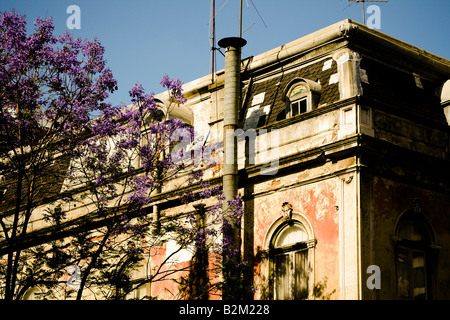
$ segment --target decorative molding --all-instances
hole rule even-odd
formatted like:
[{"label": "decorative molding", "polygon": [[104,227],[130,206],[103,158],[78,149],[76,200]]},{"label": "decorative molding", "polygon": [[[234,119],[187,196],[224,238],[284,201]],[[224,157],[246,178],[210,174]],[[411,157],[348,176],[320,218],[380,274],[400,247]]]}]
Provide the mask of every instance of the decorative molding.
[{"label": "decorative molding", "polygon": [[355,24],[351,22],[347,22],[346,20],[346,22],[339,26],[339,31],[341,34],[343,36],[347,38],[349,37],[351,32],[354,30],[358,29],[358,25]]},{"label": "decorative molding", "polygon": [[282,205],[282,215],[288,222],[292,220],[293,209],[291,204],[288,202],[284,202]]}]

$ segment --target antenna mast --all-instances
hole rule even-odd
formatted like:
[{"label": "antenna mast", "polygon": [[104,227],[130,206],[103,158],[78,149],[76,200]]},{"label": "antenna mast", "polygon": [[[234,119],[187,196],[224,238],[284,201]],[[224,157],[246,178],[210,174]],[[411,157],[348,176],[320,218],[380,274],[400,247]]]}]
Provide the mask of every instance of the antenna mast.
[{"label": "antenna mast", "polygon": [[348,0],[348,5],[350,5],[353,3],[362,3],[363,13],[363,21],[364,25],[366,24],[365,11],[365,3],[386,3],[389,1],[383,0]]},{"label": "antenna mast", "polygon": [[239,28],[239,38],[242,38],[242,14],[243,0],[240,0],[240,13]]},{"label": "antenna mast", "polygon": [[211,82],[214,83],[215,77],[215,73],[214,75],[215,69],[215,49],[216,51],[215,44],[215,0],[212,0],[212,37],[211,56]]}]

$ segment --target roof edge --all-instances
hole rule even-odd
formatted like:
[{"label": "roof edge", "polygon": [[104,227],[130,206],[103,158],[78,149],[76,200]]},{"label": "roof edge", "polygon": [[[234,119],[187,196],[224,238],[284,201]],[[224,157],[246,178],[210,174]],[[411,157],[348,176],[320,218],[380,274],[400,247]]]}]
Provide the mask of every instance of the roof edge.
[{"label": "roof edge", "polygon": [[[374,29],[369,28],[365,25],[350,19],[345,19],[285,44],[258,55],[252,57],[246,68],[247,71],[254,71],[272,64],[280,62],[300,53],[313,49],[333,41],[341,39],[350,41],[350,45],[360,42],[364,43],[368,42],[382,52],[391,51],[403,55],[410,60],[416,61],[428,68],[432,67],[441,73],[450,75],[450,61],[437,55],[431,53]],[[185,93],[192,93],[201,88],[211,85],[211,74],[209,74],[185,84],[183,87]],[[224,69],[216,71],[216,75],[224,72]]]}]

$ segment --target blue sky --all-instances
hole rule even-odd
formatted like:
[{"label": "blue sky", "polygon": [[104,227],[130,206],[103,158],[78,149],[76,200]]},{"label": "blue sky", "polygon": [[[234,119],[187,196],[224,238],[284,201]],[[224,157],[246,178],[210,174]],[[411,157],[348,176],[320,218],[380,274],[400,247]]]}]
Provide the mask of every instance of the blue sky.
[{"label": "blue sky", "polygon": [[[15,8],[20,14],[26,14],[30,23],[38,16],[44,17],[52,16],[55,24],[55,32],[58,36],[68,29],[66,22],[70,15],[66,12],[68,5],[78,5],[81,10],[81,29],[69,30],[76,36],[89,39],[98,37],[106,49],[106,59],[119,84],[119,90],[110,97],[109,101],[115,105],[129,102],[128,92],[136,81],[140,81],[148,92],[161,92],[160,80],[165,73],[186,83],[210,73],[210,26],[211,0],[0,0],[0,11],[7,11]],[[348,5],[348,0],[243,0],[243,36],[248,42],[242,53],[243,58],[261,53],[296,39],[346,18],[362,22],[362,5]],[[380,31],[450,60],[450,30],[448,16],[450,12],[450,0],[391,0],[387,3],[377,3],[381,11],[381,27]],[[216,40],[230,36],[237,36],[239,31],[239,0],[216,0]],[[216,56],[218,69],[223,68],[224,58],[218,52]]]}]

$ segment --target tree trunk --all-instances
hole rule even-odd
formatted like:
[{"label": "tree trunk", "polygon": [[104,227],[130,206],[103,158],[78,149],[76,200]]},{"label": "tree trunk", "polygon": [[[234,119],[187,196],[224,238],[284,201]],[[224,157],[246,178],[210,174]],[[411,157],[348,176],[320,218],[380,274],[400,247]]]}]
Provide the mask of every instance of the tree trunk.
[{"label": "tree trunk", "polygon": [[104,246],[110,235],[110,231],[108,229],[108,231],[103,238],[101,243],[99,247],[92,258],[92,259],[91,263],[89,263],[88,267],[85,271],[81,280],[77,295],[76,300],[81,300],[84,287],[87,281],[87,279],[91,271],[94,267],[99,256],[102,252]]},{"label": "tree trunk", "polygon": [[14,253],[17,248],[17,227],[20,213],[21,195],[22,188],[23,182],[23,170],[19,169],[18,174],[15,204],[14,218],[13,225],[9,239],[9,246],[7,266],[5,284],[5,300],[13,300],[14,296],[15,287],[15,280],[17,276],[13,271],[18,269],[14,267],[15,261],[18,261],[17,257],[20,256],[20,252],[18,249],[15,257]]}]

